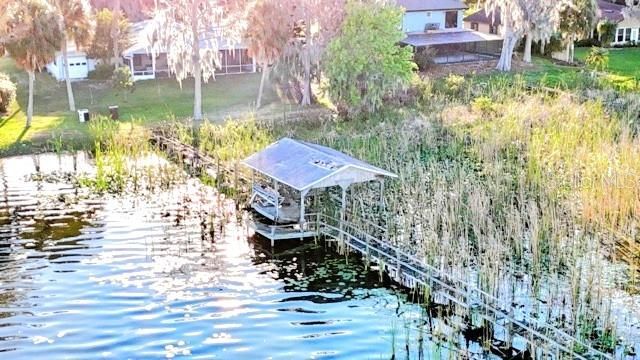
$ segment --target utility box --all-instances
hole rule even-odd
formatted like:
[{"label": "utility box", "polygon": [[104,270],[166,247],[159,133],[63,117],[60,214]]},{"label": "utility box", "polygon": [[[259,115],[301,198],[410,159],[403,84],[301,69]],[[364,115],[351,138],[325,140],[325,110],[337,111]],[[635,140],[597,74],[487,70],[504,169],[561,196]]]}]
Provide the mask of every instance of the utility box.
[{"label": "utility box", "polygon": [[80,109],[78,110],[77,110],[80,123],[81,122],[88,122],[90,118],[89,110],[87,109]]},{"label": "utility box", "polygon": [[112,120],[118,120],[119,118],[119,107],[114,105],[115,106],[109,106],[109,110],[110,116]]}]

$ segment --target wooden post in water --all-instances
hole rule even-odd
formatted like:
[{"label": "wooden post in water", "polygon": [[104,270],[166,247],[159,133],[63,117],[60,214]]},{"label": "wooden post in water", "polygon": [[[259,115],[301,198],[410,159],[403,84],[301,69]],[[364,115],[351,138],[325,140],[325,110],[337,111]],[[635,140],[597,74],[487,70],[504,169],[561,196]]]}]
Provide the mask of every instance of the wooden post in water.
[{"label": "wooden post in water", "polygon": [[275,208],[275,214],[274,221],[278,221],[277,220],[279,217],[279,202],[278,183],[274,178],[273,181],[273,187],[275,191],[275,197],[276,197],[274,206]]},{"label": "wooden post in water", "polygon": [[309,190],[305,190],[300,192],[300,206],[299,223],[301,235],[301,241],[302,239],[302,233],[304,232],[305,220],[305,198]]},{"label": "wooden post in water", "polygon": [[340,231],[340,238],[342,244],[344,241],[344,235],[343,224],[346,219],[346,191],[348,187],[348,185],[344,185],[340,185],[342,191],[341,196],[341,200],[340,221],[339,227]]}]

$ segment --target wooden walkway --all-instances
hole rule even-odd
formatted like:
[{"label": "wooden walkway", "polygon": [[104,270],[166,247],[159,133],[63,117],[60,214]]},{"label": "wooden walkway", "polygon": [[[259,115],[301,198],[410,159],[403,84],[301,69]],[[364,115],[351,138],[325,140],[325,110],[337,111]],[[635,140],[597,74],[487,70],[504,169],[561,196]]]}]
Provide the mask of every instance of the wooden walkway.
[{"label": "wooden walkway", "polygon": [[[382,265],[394,280],[409,288],[428,287],[431,292],[475,314],[506,331],[511,341],[518,336],[522,342],[529,344],[534,351],[532,355],[534,359],[560,359],[564,358],[583,359],[613,359],[612,355],[603,353],[559,328],[546,324],[541,324],[539,319],[526,314],[519,318],[515,318],[512,304],[499,299],[467,282],[453,277],[427,264],[422,260],[399,249],[385,240],[371,235],[352,224],[319,213],[317,218],[319,235],[343,243],[352,251],[359,253],[368,260]],[[576,349],[582,349],[579,354]]]},{"label": "wooden walkway", "polygon": [[[276,238],[279,231],[295,232],[303,237],[323,237],[329,241],[335,241],[349,250],[359,253],[369,261],[380,264],[394,280],[409,288],[427,287],[431,293],[445,299],[494,325],[494,338],[496,329],[500,329],[505,336],[505,342],[510,343],[517,338],[529,345],[534,359],[615,359],[612,355],[603,353],[561,329],[548,324],[541,323],[540,319],[526,314],[516,317],[514,305],[479,289],[471,283],[458,279],[427,264],[422,260],[392,245],[385,236],[386,230],[374,224],[368,227],[375,230],[376,234],[370,233],[349,222],[340,220],[324,214],[309,214],[304,228],[297,228],[293,225],[273,226],[266,228],[254,227],[256,232],[272,239]],[[155,132],[153,140],[160,148],[178,157],[186,163],[206,172],[214,172],[227,171],[217,161],[202,154],[195,148]],[[235,186],[238,186],[238,171],[234,168]]]}]

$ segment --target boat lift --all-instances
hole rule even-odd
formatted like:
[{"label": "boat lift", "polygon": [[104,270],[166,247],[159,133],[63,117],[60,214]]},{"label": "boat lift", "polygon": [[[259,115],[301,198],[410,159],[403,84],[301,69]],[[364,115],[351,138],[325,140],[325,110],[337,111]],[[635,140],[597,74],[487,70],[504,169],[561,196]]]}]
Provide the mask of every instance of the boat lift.
[{"label": "boat lift", "polygon": [[288,138],[283,138],[244,160],[243,164],[252,169],[252,192],[249,205],[258,216],[254,216],[252,225],[255,232],[271,240],[272,246],[275,240],[315,237],[319,235],[318,209],[312,209],[317,212],[308,212],[309,208],[306,204],[310,199],[331,188],[337,187],[341,188],[340,217],[344,222],[346,205],[346,194],[349,187],[354,184],[375,181],[380,184],[380,201],[383,206],[384,178],[397,178],[395,174],[379,168],[328,147]]}]

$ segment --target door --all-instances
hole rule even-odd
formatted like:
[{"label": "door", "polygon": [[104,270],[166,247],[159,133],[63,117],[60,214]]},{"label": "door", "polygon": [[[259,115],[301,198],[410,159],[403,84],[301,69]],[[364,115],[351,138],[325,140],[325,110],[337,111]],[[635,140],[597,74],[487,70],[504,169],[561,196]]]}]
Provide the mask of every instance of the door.
[{"label": "door", "polygon": [[68,58],[69,62],[69,75],[70,79],[85,79],[88,75],[88,62],[86,56],[74,56]]}]

